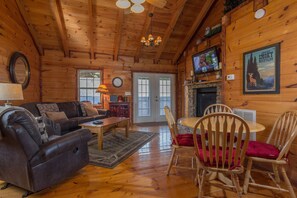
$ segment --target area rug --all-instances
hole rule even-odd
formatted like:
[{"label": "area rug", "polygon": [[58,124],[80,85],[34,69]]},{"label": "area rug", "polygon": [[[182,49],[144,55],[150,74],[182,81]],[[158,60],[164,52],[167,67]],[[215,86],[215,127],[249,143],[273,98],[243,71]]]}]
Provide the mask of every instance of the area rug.
[{"label": "area rug", "polygon": [[98,149],[97,135],[94,135],[88,143],[89,151],[90,164],[102,167],[109,168],[113,168],[115,167],[134,153],[138,150],[144,145],[157,135],[157,133],[147,132],[133,131],[129,131],[129,137],[126,139],[124,131],[117,131],[114,136],[111,132],[105,134],[103,138],[103,148],[100,152]]}]

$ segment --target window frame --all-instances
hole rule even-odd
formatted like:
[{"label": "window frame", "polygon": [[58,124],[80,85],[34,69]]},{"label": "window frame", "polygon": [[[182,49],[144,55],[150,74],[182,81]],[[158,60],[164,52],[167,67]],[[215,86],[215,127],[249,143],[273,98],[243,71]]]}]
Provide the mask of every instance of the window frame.
[{"label": "window frame", "polygon": [[[80,83],[80,75],[81,71],[94,72],[100,72],[100,80],[99,85],[103,83],[103,71],[99,69],[77,69],[77,90],[76,88],[77,92],[77,101],[80,101],[80,96],[81,98],[80,92],[81,88]],[[99,92],[99,102],[98,104],[94,104],[92,100],[93,105],[98,105],[102,104],[101,98],[101,94]],[[85,89],[88,90],[97,89],[97,86],[96,88],[92,87],[94,88]]]}]

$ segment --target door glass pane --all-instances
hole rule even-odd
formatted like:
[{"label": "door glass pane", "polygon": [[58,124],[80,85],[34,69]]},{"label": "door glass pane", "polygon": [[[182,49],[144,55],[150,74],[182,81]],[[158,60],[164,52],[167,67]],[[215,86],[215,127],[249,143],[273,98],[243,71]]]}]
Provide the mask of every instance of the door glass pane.
[{"label": "door glass pane", "polygon": [[150,102],[149,83],[149,79],[147,78],[138,78],[138,114],[139,117],[149,116],[151,115],[150,106]]},{"label": "door glass pane", "polygon": [[160,116],[161,116],[165,115],[164,108],[165,106],[169,106],[167,107],[171,108],[171,80],[172,79],[163,77],[164,78],[160,78],[159,83],[160,88],[159,86],[160,94],[159,92],[160,98],[159,108]]}]

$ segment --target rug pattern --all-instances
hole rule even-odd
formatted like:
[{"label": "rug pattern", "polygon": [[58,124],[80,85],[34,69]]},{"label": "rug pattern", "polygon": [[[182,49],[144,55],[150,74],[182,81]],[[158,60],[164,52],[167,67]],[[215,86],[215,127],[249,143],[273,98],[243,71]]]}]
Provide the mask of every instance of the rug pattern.
[{"label": "rug pattern", "polygon": [[110,132],[105,134],[103,140],[103,148],[100,152],[98,149],[97,135],[94,135],[88,143],[89,152],[90,164],[102,167],[109,168],[113,168],[115,167],[134,153],[138,150],[144,145],[157,135],[157,133],[149,132],[129,131],[129,137],[126,139],[124,131],[116,131],[115,136]]}]

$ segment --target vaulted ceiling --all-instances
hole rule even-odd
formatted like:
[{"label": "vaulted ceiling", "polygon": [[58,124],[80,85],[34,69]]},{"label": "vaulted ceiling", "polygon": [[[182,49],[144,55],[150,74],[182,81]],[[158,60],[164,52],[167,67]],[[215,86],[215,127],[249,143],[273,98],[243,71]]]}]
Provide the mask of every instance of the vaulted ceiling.
[{"label": "vaulted ceiling", "polygon": [[[63,50],[67,57],[71,51],[90,53],[90,58],[95,58],[95,54],[110,55],[116,60],[119,56],[134,56],[136,60],[140,58],[147,58],[156,60],[165,59],[176,61],[181,54],[215,0],[167,0],[167,5],[163,8],[157,8],[146,2],[144,4],[145,10],[142,14],[130,13],[115,6],[116,0],[16,0],[20,11],[29,29],[41,56],[45,50]],[[144,47],[140,42],[141,37],[149,33],[151,21],[153,35],[162,37],[163,41],[161,45],[157,47]],[[148,17],[148,13],[154,13],[152,20]]]}]

